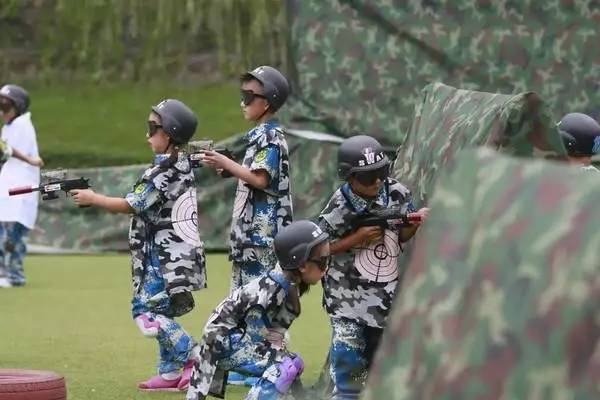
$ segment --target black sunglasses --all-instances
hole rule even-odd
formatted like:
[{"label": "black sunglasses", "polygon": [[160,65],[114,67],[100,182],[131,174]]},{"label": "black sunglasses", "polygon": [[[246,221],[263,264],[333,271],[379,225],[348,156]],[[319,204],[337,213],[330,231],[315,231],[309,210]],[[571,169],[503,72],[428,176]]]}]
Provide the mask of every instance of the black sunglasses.
[{"label": "black sunglasses", "polygon": [[354,175],[359,183],[363,185],[368,186],[373,185],[377,180],[384,181],[389,175],[389,166],[385,164],[385,166],[375,170],[369,171],[361,171],[354,173]]},{"label": "black sunglasses", "polygon": [[148,120],[148,128],[146,136],[149,138],[151,138],[157,131],[163,127],[162,125],[158,124],[154,121],[150,120],[149,122]]},{"label": "black sunglasses", "polygon": [[331,261],[331,255],[326,255],[328,256],[323,256],[317,259],[308,259],[307,261],[313,262],[314,263],[318,266],[320,270],[325,271],[328,267]]},{"label": "black sunglasses", "polygon": [[266,96],[265,96],[261,94],[254,93],[253,91],[249,90],[241,90],[241,99],[242,103],[246,106],[250,105],[254,100],[256,97],[266,99]]}]

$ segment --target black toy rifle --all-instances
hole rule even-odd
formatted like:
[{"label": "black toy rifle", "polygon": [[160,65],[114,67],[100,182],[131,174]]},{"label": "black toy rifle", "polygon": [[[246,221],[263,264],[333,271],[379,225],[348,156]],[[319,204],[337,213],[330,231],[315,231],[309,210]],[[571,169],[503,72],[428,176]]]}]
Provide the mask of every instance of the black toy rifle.
[{"label": "black toy rifle", "polygon": [[395,227],[408,227],[413,226],[413,222],[421,222],[421,215],[414,213],[404,213],[398,208],[389,208],[380,210],[366,212],[357,216],[352,223],[353,228],[356,229],[366,226],[379,226],[383,229]]}]

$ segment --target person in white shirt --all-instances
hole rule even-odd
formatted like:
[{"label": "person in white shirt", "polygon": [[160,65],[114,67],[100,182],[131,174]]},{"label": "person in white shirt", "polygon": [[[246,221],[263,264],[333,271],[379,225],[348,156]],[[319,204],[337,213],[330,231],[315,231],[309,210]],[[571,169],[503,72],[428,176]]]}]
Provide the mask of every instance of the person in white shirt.
[{"label": "person in white shirt", "polygon": [[40,182],[40,173],[39,166],[43,163],[39,157],[35,130],[31,120],[31,114],[28,110],[30,102],[28,93],[21,87],[9,84],[0,87],[0,114],[4,124],[1,131],[0,139],[12,149],[25,156],[32,164],[15,157],[8,158],[1,168],[0,173],[0,287],[23,286],[26,282],[22,263],[26,253],[26,242],[29,232],[34,226],[37,215],[38,199],[37,193],[33,193],[22,196],[8,197],[9,188],[28,185],[38,186]]}]

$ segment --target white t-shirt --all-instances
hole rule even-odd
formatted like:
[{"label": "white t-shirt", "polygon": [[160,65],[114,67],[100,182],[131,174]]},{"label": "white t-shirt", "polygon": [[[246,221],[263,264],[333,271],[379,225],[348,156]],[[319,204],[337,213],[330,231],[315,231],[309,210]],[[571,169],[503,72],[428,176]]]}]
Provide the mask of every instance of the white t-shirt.
[{"label": "white t-shirt", "polygon": [[[37,215],[39,193],[37,192],[16,196],[8,197],[8,190],[13,187],[26,186],[38,186],[40,182],[40,171],[38,167],[33,166],[12,156],[1,168],[0,173],[0,221],[6,222],[11,221],[16,221],[30,229],[34,227]],[[39,157],[35,130],[31,121],[31,113],[28,112],[14,119],[10,124],[6,124],[2,127],[1,138],[10,146],[31,157]]]}]

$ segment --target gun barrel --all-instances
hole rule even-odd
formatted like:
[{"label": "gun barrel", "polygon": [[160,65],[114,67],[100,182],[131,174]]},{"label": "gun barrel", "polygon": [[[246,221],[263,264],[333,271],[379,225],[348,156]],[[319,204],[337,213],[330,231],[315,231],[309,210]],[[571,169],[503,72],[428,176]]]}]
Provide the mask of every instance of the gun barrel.
[{"label": "gun barrel", "polygon": [[9,196],[19,195],[23,194],[30,193],[36,190],[37,188],[30,186],[26,186],[22,187],[18,187],[9,189]]}]

